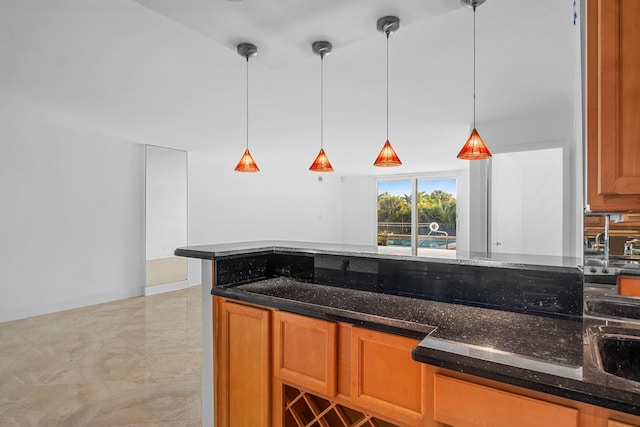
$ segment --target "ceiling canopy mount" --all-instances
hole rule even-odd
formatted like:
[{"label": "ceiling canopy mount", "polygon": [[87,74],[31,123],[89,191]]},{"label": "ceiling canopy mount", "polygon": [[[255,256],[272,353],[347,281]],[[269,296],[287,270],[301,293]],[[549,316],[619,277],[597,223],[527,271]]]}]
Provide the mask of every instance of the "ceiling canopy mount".
[{"label": "ceiling canopy mount", "polygon": [[256,45],[249,43],[241,43],[237,45],[237,53],[241,56],[247,58],[253,57],[257,55],[257,49]]},{"label": "ceiling canopy mount", "polygon": [[395,32],[399,29],[400,21],[398,17],[394,16],[386,16],[377,20],[377,30],[380,32],[390,34]]},{"label": "ceiling canopy mount", "polygon": [[326,41],[317,41],[312,43],[312,50],[314,54],[318,55],[323,56],[327,55],[332,52],[332,45],[330,42]]},{"label": "ceiling canopy mount", "polygon": [[475,10],[476,7],[481,5],[485,3],[487,1],[485,0],[460,0],[461,5]]}]

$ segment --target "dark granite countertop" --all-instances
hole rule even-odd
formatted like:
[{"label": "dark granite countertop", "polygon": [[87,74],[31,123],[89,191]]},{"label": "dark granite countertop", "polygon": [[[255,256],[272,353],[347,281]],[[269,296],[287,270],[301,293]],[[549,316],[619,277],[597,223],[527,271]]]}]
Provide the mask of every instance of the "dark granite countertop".
[{"label": "dark granite countertop", "polygon": [[[601,319],[543,316],[498,310],[308,283],[284,277],[278,277],[249,283],[214,287],[212,294],[314,317],[338,321],[408,336],[423,340],[413,349],[413,358],[418,361],[555,395],[640,416],[640,383],[622,379],[599,371],[593,361],[590,343],[586,338],[585,330],[613,321]],[[640,328],[637,324],[630,327]]]},{"label": "dark granite countertop", "polygon": [[212,260],[219,257],[225,256],[244,255],[254,253],[271,252],[276,251],[285,252],[289,251],[298,253],[302,252],[309,253],[369,254],[377,254],[377,246],[369,245],[354,245],[327,243],[283,241],[270,240],[266,241],[235,242],[190,246],[178,248],[174,251],[175,256],[180,256],[194,258]]},{"label": "dark granite countertop", "polygon": [[231,256],[264,253],[280,253],[344,255],[349,255],[387,259],[404,260],[498,267],[504,268],[528,266],[536,266],[537,270],[560,271],[567,271],[574,270],[582,264],[582,260],[571,257],[542,256],[517,254],[491,254],[457,251],[455,258],[421,257],[390,254],[380,252],[377,245],[356,245],[348,244],[269,240],[265,241],[237,242],[190,246],[178,248],[174,251],[174,255],[185,257],[208,260]]}]

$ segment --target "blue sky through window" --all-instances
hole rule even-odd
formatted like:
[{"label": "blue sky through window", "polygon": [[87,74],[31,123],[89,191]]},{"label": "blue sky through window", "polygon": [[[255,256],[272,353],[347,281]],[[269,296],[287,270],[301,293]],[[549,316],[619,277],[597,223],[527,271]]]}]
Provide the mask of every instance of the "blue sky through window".
[{"label": "blue sky through window", "polygon": [[438,179],[418,180],[418,192],[422,191],[430,195],[434,190],[441,190],[447,193],[452,194],[454,198],[457,198],[456,179],[452,178],[448,179]]},{"label": "blue sky through window", "polygon": [[412,190],[411,181],[408,180],[404,181],[400,181],[378,182],[378,195],[387,192],[393,195],[402,196],[406,194],[411,194]]}]

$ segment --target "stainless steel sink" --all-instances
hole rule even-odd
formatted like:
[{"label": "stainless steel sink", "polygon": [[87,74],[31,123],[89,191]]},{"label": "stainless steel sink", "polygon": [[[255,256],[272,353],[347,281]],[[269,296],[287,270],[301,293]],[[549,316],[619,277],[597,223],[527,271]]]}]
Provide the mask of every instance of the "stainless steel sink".
[{"label": "stainless steel sink", "polygon": [[631,256],[613,255],[608,258],[590,256],[585,258],[584,262],[586,266],[607,267],[628,268],[640,268],[640,257],[636,256]]},{"label": "stainless steel sink", "polygon": [[629,301],[625,299],[608,296],[603,294],[601,297],[587,298],[584,301],[584,314],[587,316],[598,317],[631,319],[632,320],[640,320],[640,304],[635,301]]},{"label": "stainless steel sink", "polygon": [[640,329],[636,329],[607,326],[599,326],[588,329],[589,340],[591,344],[592,356],[600,370],[612,375],[629,380],[640,382]]}]

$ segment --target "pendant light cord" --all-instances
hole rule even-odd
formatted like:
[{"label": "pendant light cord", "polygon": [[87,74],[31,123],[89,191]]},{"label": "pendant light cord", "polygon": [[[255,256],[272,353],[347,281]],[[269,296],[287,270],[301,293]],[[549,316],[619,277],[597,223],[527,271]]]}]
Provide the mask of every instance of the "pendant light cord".
[{"label": "pendant light cord", "polygon": [[249,143],[249,55],[247,55],[246,58],[246,148],[248,151]]},{"label": "pendant light cord", "polygon": [[321,149],[323,149],[323,97],[324,91],[323,86],[324,76],[323,78],[324,60],[324,53],[320,53],[321,63],[321,98],[320,96],[321,115],[320,119],[321,123],[320,129],[321,133]]},{"label": "pendant light cord", "polygon": [[390,31],[386,29],[386,38],[387,42],[386,53],[386,140],[389,141],[389,39]]},{"label": "pendant light cord", "polygon": [[476,10],[477,4],[474,0],[472,4],[473,10],[473,42],[474,40],[473,47],[473,128],[476,129]]}]

